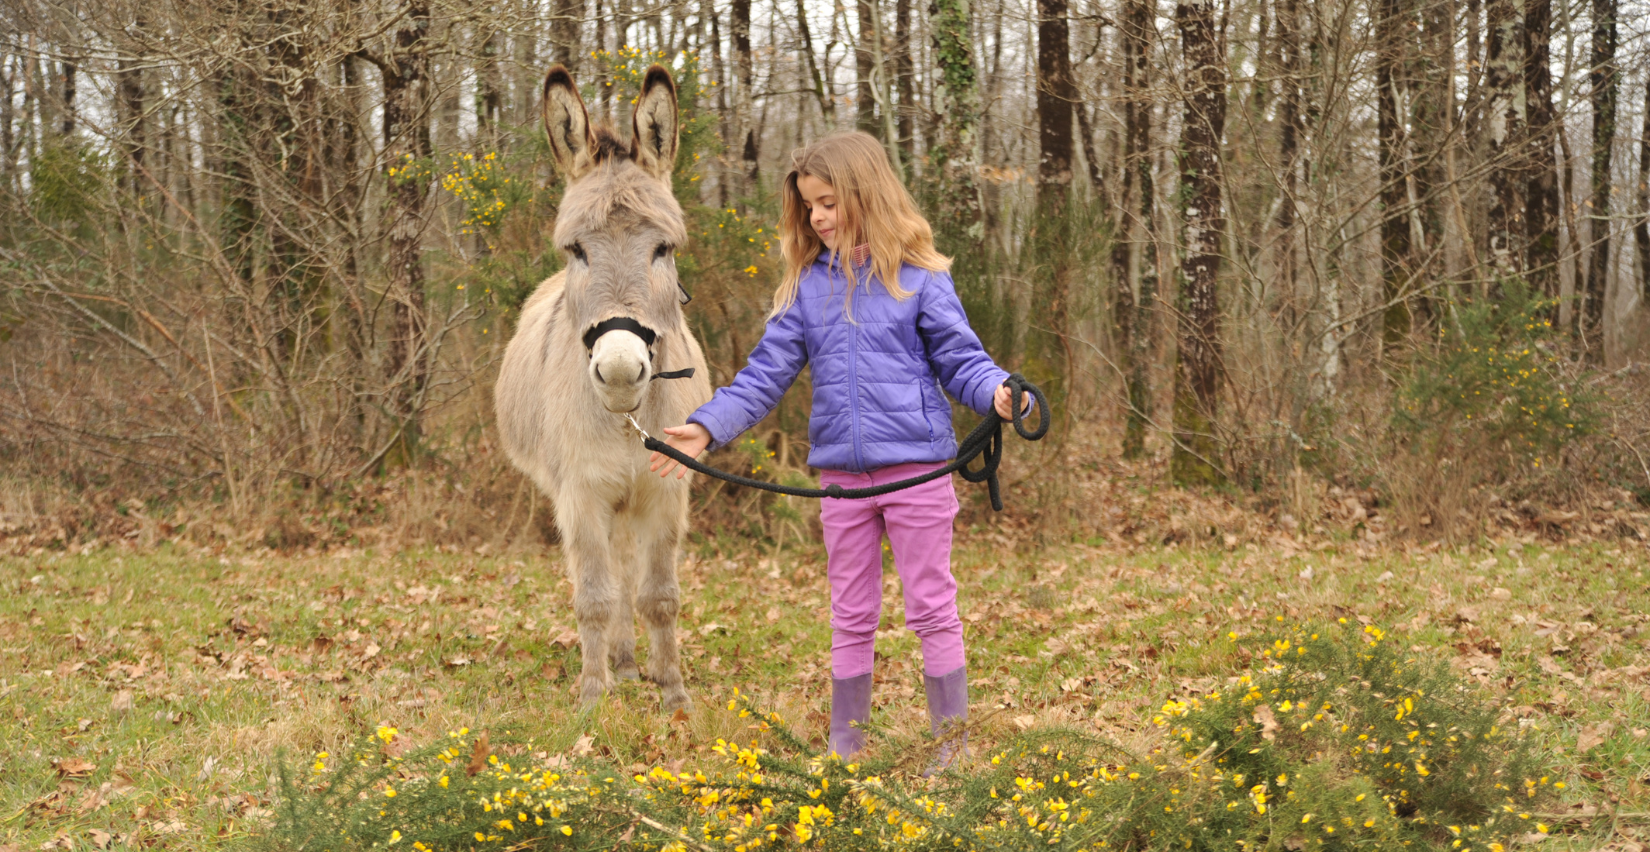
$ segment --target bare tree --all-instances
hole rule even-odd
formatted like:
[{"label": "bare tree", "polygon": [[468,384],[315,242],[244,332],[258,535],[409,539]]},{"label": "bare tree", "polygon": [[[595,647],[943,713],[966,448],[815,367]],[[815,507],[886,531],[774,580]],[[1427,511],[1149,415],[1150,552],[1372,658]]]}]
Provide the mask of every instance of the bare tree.
[{"label": "bare tree", "polygon": [[1221,260],[1221,239],[1227,225],[1222,206],[1222,143],[1226,118],[1227,78],[1222,33],[1217,31],[1212,0],[1182,0],[1176,6],[1176,22],[1180,32],[1185,76],[1184,107],[1179,155],[1181,214],[1185,231],[1184,255],[1180,268],[1178,311],[1179,332],[1175,372],[1173,477],[1180,483],[1214,483],[1223,477],[1218,463],[1219,443],[1215,434],[1221,389],[1221,347],[1217,281]]},{"label": "bare tree", "polygon": [[1410,293],[1414,283],[1411,277],[1413,254],[1408,188],[1409,175],[1408,142],[1402,104],[1409,99],[1403,70],[1412,50],[1408,0],[1377,0],[1375,62],[1380,181],[1382,296],[1387,306],[1383,314],[1383,341],[1387,347],[1400,347],[1411,331]]},{"label": "bare tree", "polygon": [[432,148],[428,117],[429,56],[425,40],[430,26],[430,8],[426,0],[408,0],[391,49],[376,60],[384,81],[384,137],[386,174],[391,186],[385,226],[389,239],[389,297],[394,319],[385,371],[393,383],[389,407],[399,421],[401,444],[409,454],[419,438],[418,405],[428,377],[425,356],[426,315],[422,242],[426,199],[430,177],[426,170]]},{"label": "bare tree", "polygon": [[983,222],[978,179],[979,152],[980,94],[973,52],[972,21],[969,0],[931,0],[929,11],[938,76],[935,92],[935,112],[941,123],[938,143],[931,150],[931,157],[941,172],[943,224],[975,240],[983,236]]},{"label": "bare tree", "polygon": [[1638,209],[1634,229],[1636,251],[1639,268],[1638,280],[1641,300],[1650,300],[1650,81],[1647,81],[1642,119],[1642,127],[1639,142],[1639,160],[1636,199]]},{"label": "bare tree", "polygon": [[1576,312],[1578,337],[1587,356],[1593,363],[1602,363],[1604,356],[1604,318],[1610,255],[1610,219],[1612,186],[1611,165],[1615,132],[1619,83],[1616,62],[1617,35],[1616,0],[1594,0],[1590,57],[1589,98],[1593,116],[1591,159],[1591,197],[1588,203],[1590,240],[1589,262],[1580,311]]},{"label": "bare tree", "polygon": [[1485,89],[1488,154],[1490,158],[1490,187],[1493,199],[1489,209],[1486,236],[1487,255],[1494,275],[1500,277],[1521,276],[1524,272],[1524,211],[1525,171],[1520,152],[1526,126],[1522,47],[1522,23],[1512,0],[1488,0],[1486,8],[1486,54]]},{"label": "bare tree", "polygon": [[1524,87],[1527,115],[1527,135],[1521,155],[1522,165],[1527,171],[1525,191],[1525,275],[1534,291],[1556,301],[1559,291],[1559,235],[1558,178],[1555,146],[1558,127],[1552,101],[1550,14],[1551,0],[1524,0]]},{"label": "bare tree", "polygon": [[[1157,229],[1151,145],[1151,121],[1152,111],[1150,65],[1154,12],[1147,0],[1125,0],[1120,31],[1123,48],[1123,93],[1125,121],[1120,201],[1125,210],[1112,258],[1114,326],[1118,334],[1128,402],[1123,449],[1125,458],[1137,458],[1144,452],[1144,439],[1151,417],[1152,401],[1150,353],[1155,349],[1155,306],[1158,274]],[[1138,201],[1133,211],[1127,209],[1131,182]]]}]

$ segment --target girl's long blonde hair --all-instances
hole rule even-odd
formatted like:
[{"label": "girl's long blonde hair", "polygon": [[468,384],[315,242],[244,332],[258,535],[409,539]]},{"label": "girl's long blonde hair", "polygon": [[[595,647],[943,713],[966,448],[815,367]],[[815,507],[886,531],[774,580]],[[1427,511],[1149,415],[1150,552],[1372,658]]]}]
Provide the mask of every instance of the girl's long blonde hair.
[{"label": "girl's long blonde hair", "polygon": [[[936,251],[931,228],[892,169],[882,145],[868,133],[856,131],[830,135],[792,153],[792,168],[784,180],[779,231],[786,272],[775,295],[771,317],[781,315],[795,302],[802,273],[817,260],[824,246],[813,228],[797,183],[800,176],[811,176],[832,186],[837,200],[837,246],[830,261],[849,270],[853,279],[867,281],[874,274],[894,298],[901,301],[913,295],[899,284],[899,269],[903,263],[935,271],[949,270],[951,260]],[[855,247],[869,245],[869,257],[856,258]],[[844,311],[848,311],[852,287],[845,297]]]}]

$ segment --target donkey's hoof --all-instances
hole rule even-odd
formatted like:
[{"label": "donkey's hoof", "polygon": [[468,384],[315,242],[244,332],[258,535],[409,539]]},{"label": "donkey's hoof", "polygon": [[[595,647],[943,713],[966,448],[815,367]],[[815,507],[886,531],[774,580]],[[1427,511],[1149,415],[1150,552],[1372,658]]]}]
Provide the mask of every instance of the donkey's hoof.
[{"label": "donkey's hoof", "polygon": [[579,684],[579,692],[578,703],[580,710],[590,710],[599,705],[606,691],[605,679],[599,678],[581,677]]},{"label": "donkey's hoof", "polygon": [[679,686],[673,689],[668,689],[663,692],[661,700],[661,708],[664,713],[673,715],[678,712],[685,714],[691,714],[692,710],[690,697],[685,689]]},{"label": "donkey's hoof", "polygon": [[637,666],[633,663],[627,666],[621,664],[613,669],[612,672],[614,679],[618,681],[635,681],[640,679],[640,672]]}]

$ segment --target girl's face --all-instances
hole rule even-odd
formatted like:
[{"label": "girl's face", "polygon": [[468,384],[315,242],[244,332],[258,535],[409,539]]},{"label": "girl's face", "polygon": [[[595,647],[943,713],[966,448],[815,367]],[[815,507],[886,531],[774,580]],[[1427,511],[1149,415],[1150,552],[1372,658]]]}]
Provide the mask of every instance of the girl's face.
[{"label": "girl's face", "polygon": [[796,184],[804,206],[809,214],[809,222],[826,248],[835,251],[837,247],[837,200],[833,186],[811,175],[798,175]]}]

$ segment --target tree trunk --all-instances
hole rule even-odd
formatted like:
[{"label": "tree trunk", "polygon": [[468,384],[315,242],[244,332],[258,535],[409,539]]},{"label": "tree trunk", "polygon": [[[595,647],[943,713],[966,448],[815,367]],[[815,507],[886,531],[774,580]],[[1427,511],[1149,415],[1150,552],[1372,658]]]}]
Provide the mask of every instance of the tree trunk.
[{"label": "tree trunk", "polygon": [[828,90],[813,49],[812,38],[805,6],[805,0],[796,0],[796,9],[798,17],[799,35],[803,56],[811,82],[812,90],[826,128],[835,128],[835,106],[833,94]]},{"label": "tree trunk", "polygon": [[1055,398],[1069,400],[1071,360],[1069,318],[1073,229],[1070,222],[1069,201],[1074,159],[1073,110],[1077,95],[1071,67],[1067,0],[1038,0],[1037,53],[1037,110],[1039,133],[1039,156],[1036,190],[1037,220],[1034,224],[1049,264],[1050,274],[1046,292],[1038,302],[1052,335],[1042,355],[1053,366]]},{"label": "tree trunk", "polygon": [[731,34],[733,41],[735,71],[738,79],[738,95],[736,105],[737,142],[743,163],[741,195],[746,198],[753,198],[759,185],[759,143],[753,122],[754,72],[751,38],[751,0],[732,0]]},{"label": "tree trunk", "polygon": [[1637,194],[1638,217],[1634,230],[1639,270],[1640,298],[1644,307],[1650,307],[1650,82],[1646,82],[1643,119],[1640,141],[1640,155]]},{"label": "tree trunk", "polygon": [[14,128],[14,97],[15,85],[21,75],[21,61],[17,65],[18,71],[12,72],[13,56],[0,54],[0,189],[15,190],[14,175],[17,161]]},{"label": "tree trunk", "polygon": [[222,193],[219,222],[220,246],[237,280],[231,285],[243,289],[238,295],[244,298],[253,279],[255,207],[250,158],[257,131],[257,114],[259,110],[253,82],[243,68],[236,66],[227,71],[218,82],[218,144],[215,153],[219,157]]},{"label": "tree trunk", "polygon": [[[1413,273],[1420,284],[1430,284],[1448,275],[1444,234],[1444,196],[1450,189],[1446,167],[1448,147],[1453,143],[1453,9],[1449,0],[1419,0],[1420,48],[1416,57],[1414,79],[1415,90],[1410,112],[1411,131],[1409,135],[1413,194],[1409,200],[1411,215]],[[1426,325],[1435,318],[1438,298],[1429,291],[1410,299],[1412,324]]]},{"label": "tree trunk", "polygon": [[1045,215],[1056,217],[1064,215],[1072,177],[1073,141],[1072,108],[1077,99],[1069,52],[1069,27],[1067,19],[1067,0],[1038,0],[1037,53],[1038,83],[1036,101],[1038,119],[1040,156],[1037,174],[1037,204]]},{"label": "tree trunk", "polygon": [[72,136],[75,130],[76,119],[77,65],[65,59],[60,65],[60,93],[61,121],[59,132],[65,138]]},{"label": "tree trunk", "polygon": [[[728,81],[721,46],[720,16],[716,12],[712,0],[703,0],[703,12],[710,20],[710,45],[712,64],[712,80],[715,91],[715,108],[722,140],[727,147],[731,148],[735,141]],[[729,155],[725,152],[718,159],[717,180],[718,206],[723,209],[727,208],[732,197],[733,172],[728,166]],[[600,0],[596,0],[599,9]]]},{"label": "tree trunk", "polygon": [[1155,8],[1145,0],[1124,0],[1120,32],[1123,43],[1125,131],[1123,159],[1125,194],[1132,177],[1139,198],[1133,223],[1125,219],[1125,233],[1140,232],[1140,238],[1119,243],[1124,257],[1114,248],[1113,267],[1123,275],[1115,281],[1114,313],[1120,332],[1128,408],[1122,450],[1124,458],[1134,459],[1144,455],[1144,437],[1151,418],[1152,398],[1150,360],[1156,348],[1156,322],[1155,309],[1158,274],[1157,230],[1151,144],[1150,48],[1155,30]]},{"label": "tree trunk", "polygon": [[1403,69],[1407,55],[1409,29],[1404,0],[1377,0],[1375,69],[1377,93],[1377,119],[1379,178],[1382,297],[1386,304],[1383,316],[1383,350],[1402,346],[1411,331],[1409,292],[1412,288],[1412,244],[1408,205],[1406,140],[1400,114],[1401,105],[1406,99]]},{"label": "tree trunk", "polygon": [[1527,175],[1525,191],[1525,274],[1532,291],[1556,303],[1559,293],[1559,217],[1558,178],[1555,148],[1558,125],[1552,102],[1552,75],[1550,65],[1550,30],[1551,0],[1524,0],[1524,81],[1527,117],[1526,142],[1522,165]]},{"label": "tree trunk", "polygon": [[1074,105],[1083,152],[1094,203],[1098,205],[1109,222],[1116,219],[1110,214],[1108,188],[1103,163],[1095,142],[1095,135],[1087,104],[1080,101]]},{"label": "tree trunk", "polygon": [[918,108],[914,98],[914,87],[915,67],[912,56],[911,23],[911,0],[895,0],[894,67],[897,99],[897,141],[903,162],[915,165],[914,117]]},{"label": "tree trunk", "polygon": [[[143,72],[137,60],[129,56],[123,56],[117,61],[116,80],[116,99],[124,152],[130,165],[130,190],[139,197],[145,193],[145,180],[142,174],[146,144],[144,115],[145,99]],[[6,134],[9,143],[9,119],[8,115]],[[6,92],[9,106],[9,85]],[[141,20],[135,28],[142,29]]]},{"label": "tree trunk", "polygon": [[1299,147],[1301,132],[1301,65],[1300,14],[1297,0],[1276,0],[1276,13],[1280,60],[1279,141],[1279,166],[1282,170],[1280,189],[1282,196],[1277,218],[1278,237],[1277,264],[1281,288],[1290,298],[1294,298],[1297,270],[1296,243],[1297,182]]},{"label": "tree trunk", "polygon": [[551,59],[562,64],[578,79],[578,70],[585,52],[581,43],[582,22],[586,6],[584,0],[556,0],[554,7],[554,16],[550,29],[552,48]]},{"label": "tree trunk", "polygon": [[875,19],[876,10],[872,0],[856,0],[858,33],[855,55],[856,81],[856,128],[862,131],[880,136],[880,128],[875,108],[876,97],[875,90],[877,73],[875,61],[879,51],[874,43],[879,28]]},{"label": "tree trunk", "polygon": [[1588,205],[1591,238],[1588,269],[1577,329],[1587,358],[1593,364],[1602,364],[1604,357],[1604,310],[1610,259],[1611,165],[1618,96],[1616,0],[1592,0],[1593,26],[1590,62],[1589,89],[1593,120],[1591,162],[1591,199]]},{"label": "tree trunk", "polygon": [[1499,278],[1523,276],[1524,201],[1525,175],[1521,142],[1525,135],[1526,122],[1523,76],[1521,23],[1512,0],[1488,0],[1486,15],[1485,123],[1488,134],[1489,178],[1492,195],[1486,230],[1487,256],[1491,265],[1492,291],[1498,292]]},{"label": "tree trunk", "polygon": [[419,410],[427,377],[424,273],[421,261],[424,214],[432,150],[428,112],[429,57],[425,42],[431,18],[427,0],[413,0],[395,36],[395,50],[384,62],[383,126],[389,189],[386,229],[388,236],[388,299],[392,306],[392,327],[386,370],[391,385],[389,411],[399,421],[401,462],[409,461],[420,435]]},{"label": "tree trunk", "polygon": [[981,108],[977,75],[973,61],[971,14],[969,0],[932,0],[929,10],[934,44],[934,60],[939,72],[935,95],[935,111],[941,122],[939,143],[931,148],[931,160],[939,167],[942,190],[941,196],[942,228],[977,244],[983,234],[982,211],[978,181],[978,131]]},{"label": "tree trunk", "polygon": [[1211,0],[1181,0],[1175,11],[1181,39],[1187,87],[1179,155],[1181,213],[1185,229],[1185,253],[1181,267],[1179,294],[1179,334],[1175,372],[1174,415],[1175,444],[1171,464],[1172,476],[1179,484],[1214,484],[1223,476],[1216,462],[1220,450],[1214,431],[1217,422],[1221,381],[1221,351],[1217,281],[1220,264],[1221,238],[1225,228],[1221,192],[1223,178],[1220,150],[1224,132],[1227,76],[1222,37],[1216,30]]}]

